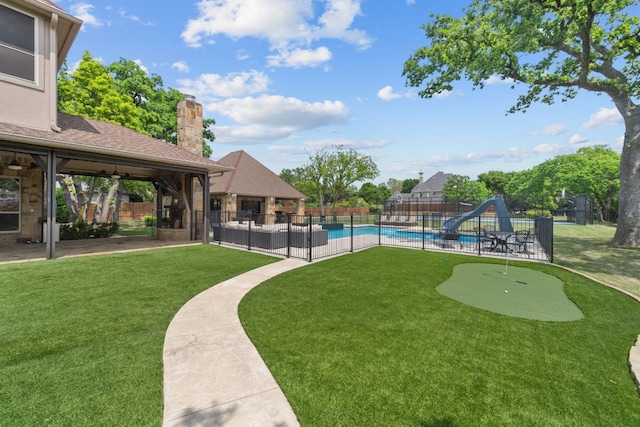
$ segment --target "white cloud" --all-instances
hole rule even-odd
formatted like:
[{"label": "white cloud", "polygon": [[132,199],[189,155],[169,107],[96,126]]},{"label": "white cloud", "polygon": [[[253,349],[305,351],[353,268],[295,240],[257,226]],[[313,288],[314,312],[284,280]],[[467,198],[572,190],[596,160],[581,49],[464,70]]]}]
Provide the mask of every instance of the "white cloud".
[{"label": "white cloud", "polygon": [[180,72],[185,72],[185,73],[189,71],[189,68],[185,61],[177,61],[172,64],[171,67],[179,71]]},{"label": "white cloud", "polygon": [[400,98],[403,96],[401,95],[393,92],[393,90],[392,86],[388,85],[378,91],[377,94],[378,98],[379,98],[385,101],[390,101],[394,99]]},{"label": "white cloud", "polygon": [[135,15],[128,15],[126,11],[123,9],[119,9],[118,12],[119,15],[124,18],[135,22],[140,22],[140,18]]},{"label": "white cloud", "polygon": [[562,133],[566,131],[566,128],[564,124],[558,123],[559,124],[554,124],[546,127],[542,130],[533,132],[533,135],[557,135]]},{"label": "white cloud", "polygon": [[366,150],[386,147],[391,143],[386,140],[356,140],[341,138],[336,138],[334,139],[308,140],[304,144],[290,145],[269,145],[268,150],[280,153],[291,154],[305,154],[312,153],[327,147],[332,147],[341,145],[347,148],[357,150]]},{"label": "white cloud", "polygon": [[246,50],[242,49],[241,49],[236,52],[236,58],[241,61],[243,61],[249,58],[250,56],[250,55]]},{"label": "white cloud", "polygon": [[292,52],[284,49],[279,51],[276,55],[269,55],[267,58],[269,66],[280,67],[300,68],[305,66],[310,67],[315,67],[330,60],[332,55],[329,49],[323,46],[314,50],[306,49],[294,49]]},{"label": "white cloud", "polygon": [[415,4],[415,0],[406,0],[407,5],[411,5]]},{"label": "white cloud", "polygon": [[[275,55],[269,57],[269,62],[274,62],[280,66],[317,66],[320,60],[326,61],[328,50],[324,48],[312,49],[312,43],[327,38],[342,40],[363,49],[370,47],[372,41],[365,31],[352,28],[353,21],[360,13],[360,0],[323,0],[324,12],[316,19],[314,1],[310,0],[201,0],[198,4],[199,17],[189,20],[181,36],[187,45],[197,47],[219,35],[223,35],[233,39],[252,37],[268,40]],[[286,61],[293,54],[294,58]]]},{"label": "white cloud", "polygon": [[270,96],[264,95],[260,97],[231,98],[224,101],[205,105],[206,110],[231,119],[238,124],[230,126],[216,126],[216,142],[223,144],[261,143],[289,138],[296,132],[332,125],[341,124],[348,120],[349,114],[344,104],[338,101],[330,101],[311,103],[305,102],[295,98],[285,98],[281,96]]},{"label": "white cloud", "polygon": [[70,14],[82,20],[83,24],[82,28],[88,25],[89,26],[100,27],[104,25],[102,21],[92,14],[93,5],[85,3],[77,3],[70,6]]},{"label": "white cloud", "polygon": [[454,93],[453,91],[445,90],[442,91],[438,93],[433,96],[434,98],[439,99],[446,98],[453,95]]},{"label": "white cloud", "polygon": [[569,144],[573,145],[582,144],[586,143],[588,140],[588,138],[578,134],[574,134],[569,140]]},{"label": "white cloud", "polygon": [[142,60],[138,59],[136,59],[132,61],[139,66],[145,73],[149,74],[149,71],[147,67],[142,64]]},{"label": "white cloud", "polygon": [[269,77],[265,74],[255,70],[247,72],[230,73],[225,76],[214,74],[202,74],[196,80],[190,79],[182,79],[178,80],[179,90],[194,95],[203,102],[211,101],[220,98],[235,97],[260,93],[266,91],[270,82]]},{"label": "white cloud", "polygon": [[623,119],[619,112],[616,108],[606,109],[608,108],[602,108],[596,113],[591,115],[589,120],[583,124],[583,127],[588,129],[599,126],[604,125],[615,125],[623,122]]},{"label": "white cloud", "polygon": [[257,125],[268,127],[285,129],[291,131],[306,130],[328,125],[343,123],[349,118],[349,111],[341,101],[329,101],[310,103],[294,98],[287,98],[280,96],[263,95],[259,97],[231,98],[218,103],[207,104],[206,109],[228,117],[239,123]]},{"label": "white cloud", "polygon": [[288,129],[274,128],[258,125],[247,125],[243,126],[215,126],[216,144],[234,145],[259,144],[263,144],[272,141],[287,138],[291,133]]},{"label": "white cloud", "polygon": [[488,85],[503,84],[514,84],[515,82],[513,79],[509,78],[503,78],[500,76],[493,74],[495,75],[493,75],[487,79],[486,79],[484,83]]}]

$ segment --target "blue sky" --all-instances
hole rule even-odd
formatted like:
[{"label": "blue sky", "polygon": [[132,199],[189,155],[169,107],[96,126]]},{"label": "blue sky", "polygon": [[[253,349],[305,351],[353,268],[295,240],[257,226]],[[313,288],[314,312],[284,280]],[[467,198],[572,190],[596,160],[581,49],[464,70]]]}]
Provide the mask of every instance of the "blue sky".
[{"label": "blue sky", "polygon": [[381,170],[375,184],[394,179],[416,178],[421,170],[428,177],[439,171],[471,176],[491,170],[516,171],[527,169],[557,155],[574,152],[583,145],[605,144],[619,152],[625,128],[609,97],[583,93],[572,101],[551,106],[536,105],[526,113],[504,115],[519,93],[497,79],[489,81],[484,90],[474,90],[463,81],[451,92],[427,101],[417,96],[417,88],[406,88],[402,72],[405,60],[426,41],[420,25],[428,21],[430,13],[459,13],[468,0],[223,0],[192,1],[57,0],[59,6],[85,22],[67,58],[72,68],[86,50],[107,65],[122,57],[139,63],[143,68],[162,77],[166,88],[173,87],[194,96],[203,105],[205,117],[216,119],[212,159],[216,160],[241,148],[275,172],[304,165],[310,154],[326,146],[341,144],[371,156]]}]

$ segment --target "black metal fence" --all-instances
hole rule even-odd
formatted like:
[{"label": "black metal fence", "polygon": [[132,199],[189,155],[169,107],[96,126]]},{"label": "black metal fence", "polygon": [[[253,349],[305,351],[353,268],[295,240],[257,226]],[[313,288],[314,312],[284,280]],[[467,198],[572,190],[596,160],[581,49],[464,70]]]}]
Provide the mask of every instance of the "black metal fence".
[{"label": "black metal fence", "polygon": [[513,217],[506,221],[491,215],[476,217],[462,223],[454,229],[445,229],[446,221],[453,217],[435,214],[405,215],[401,216],[375,215],[325,217],[313,216],[253,214],[249,212],[217,212],[212,218],[210,239],[221,245],[232,245],[280,256],[304,259],[310,261],[381,245],[461,253],[481,256],[508,257],[553,262],[553,218],[541,217],[535,218]]}]

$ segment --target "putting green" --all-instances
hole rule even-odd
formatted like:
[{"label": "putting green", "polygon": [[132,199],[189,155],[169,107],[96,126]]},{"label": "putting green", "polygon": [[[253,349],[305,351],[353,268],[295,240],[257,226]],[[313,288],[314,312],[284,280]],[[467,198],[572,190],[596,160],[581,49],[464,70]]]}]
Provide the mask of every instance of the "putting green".
[{"label": "putting green", "polygon": [[443,295],[468,305],[501,314],[522,318],[535,320],[565,322],[578,320],[583,317],[583,313],[565,294],[562,281],[554,276],[526,268],[516,267],[494,264],[482,264],[468,263],[455,266],[452,275],[449,279],[437,286],[436,290]]}]

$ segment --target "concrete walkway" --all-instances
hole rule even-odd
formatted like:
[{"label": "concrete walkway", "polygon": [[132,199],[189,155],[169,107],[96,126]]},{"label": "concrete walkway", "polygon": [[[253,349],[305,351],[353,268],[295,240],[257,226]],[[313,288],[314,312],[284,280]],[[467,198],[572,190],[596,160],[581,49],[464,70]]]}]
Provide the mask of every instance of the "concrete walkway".
[{"label": "concrete walkway", "polygon": [[257,269],[228,280],[209,289],[196,296],[180,309],[170,324],[166,334],[163,353],[164,369],[164,409],[163,426],[223,426],[227,427],[270,426],[286,427],[299,426],[297,419],[284,395],[242,327],[237,312],[239,302],[247,292],[265,280],[282,273],[309,264],[303,261],[287,259]]}]

